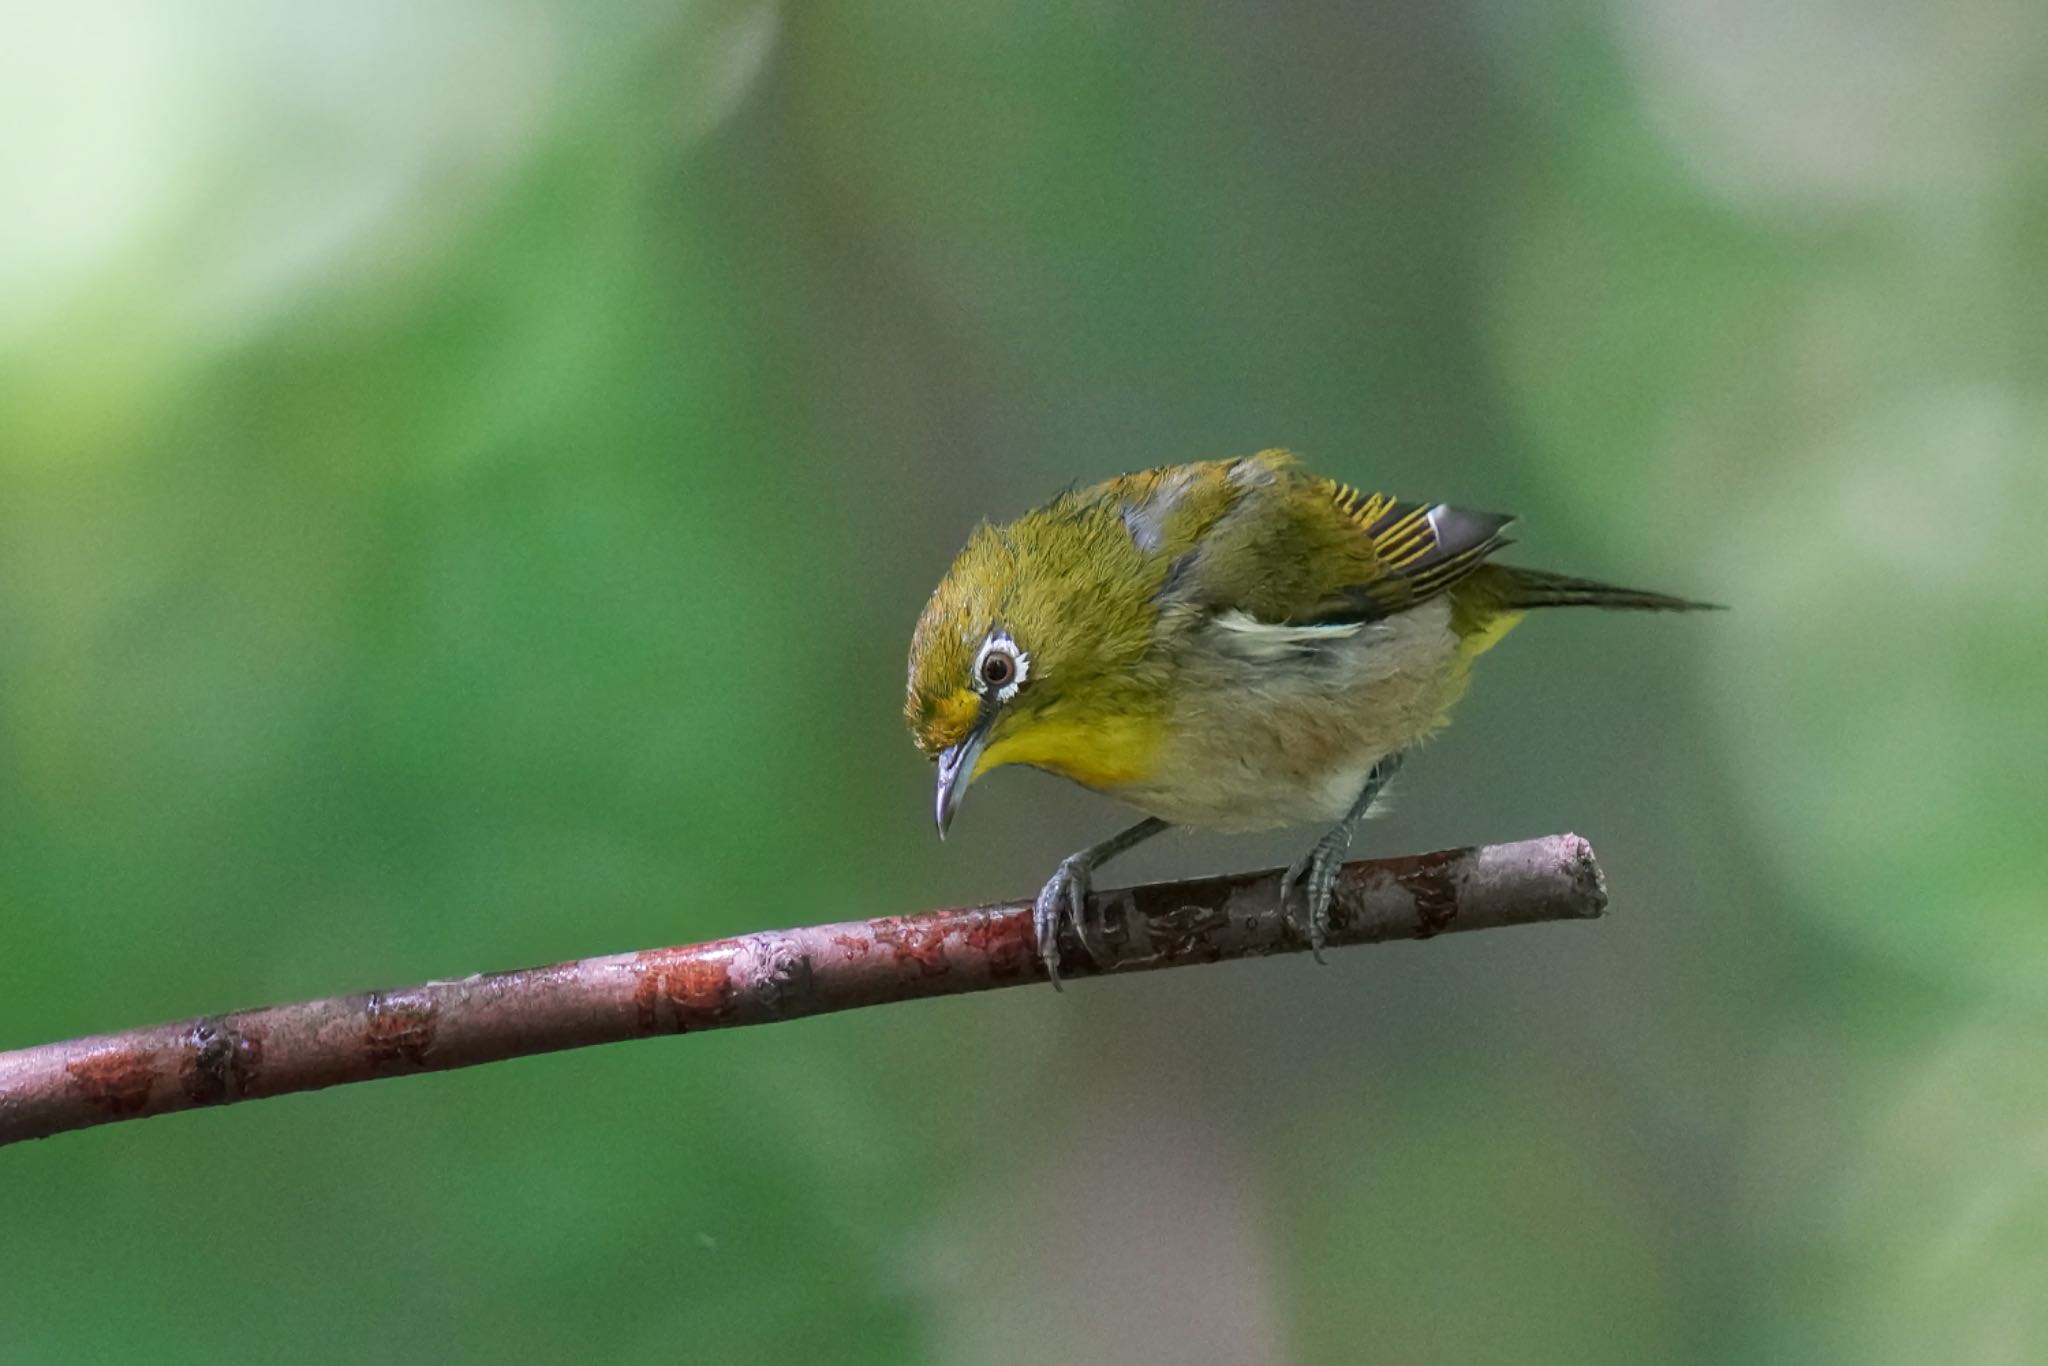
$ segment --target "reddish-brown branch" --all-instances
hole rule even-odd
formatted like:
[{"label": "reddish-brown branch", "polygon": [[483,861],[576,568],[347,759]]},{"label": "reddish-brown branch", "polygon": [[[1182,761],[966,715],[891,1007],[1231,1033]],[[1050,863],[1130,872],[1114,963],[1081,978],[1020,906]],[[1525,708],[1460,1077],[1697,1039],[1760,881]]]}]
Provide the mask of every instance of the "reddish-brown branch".
[{"label": "reddish-brown branch", "polygon": [[[789,930],[259,1009],[0,1053],[0,1144],[121,1120],[653,1035],[762,1023],[872,1005],[1045,981],[1027,901]],[[1332,913],[1331,945],[1349,945],[1602,914],[1606,894],[1590,847],[1577,836],[1561,835],[1514,844],[1348,864],[1342,872]],[[1280,911],[1277,874],[1272,871],[1137,887],[1100,894],[1107,960],[1094,964],[1081,946],[1063,936],[1063,975],[1075,978],[1303,951],[1306,946]]]}]

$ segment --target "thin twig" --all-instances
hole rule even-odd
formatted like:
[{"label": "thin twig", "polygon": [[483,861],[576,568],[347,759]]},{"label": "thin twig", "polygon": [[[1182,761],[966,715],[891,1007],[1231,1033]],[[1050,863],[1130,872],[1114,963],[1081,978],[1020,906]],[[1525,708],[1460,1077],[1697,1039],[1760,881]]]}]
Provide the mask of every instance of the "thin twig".
[{"label": "thin twig", "polygon": [[[765,1023],[852,1008],[1046,981],[1026,901],[781,931],[252,1010],[0,1053],[0,1145],[120,1120],[654,1035]],[[1591,848],[1575,835],[1558,835],[1519,843],[1347,864],[1338,882],[1329,943],[1341,946],[1602,914],[1606,894]],[[1099,962],[1063,931],[1063,975],[1077,978],[1303,951],[1307,946],[1282,911],[1276,871],[1141,886],[1099,895],[1106,960]]]}]

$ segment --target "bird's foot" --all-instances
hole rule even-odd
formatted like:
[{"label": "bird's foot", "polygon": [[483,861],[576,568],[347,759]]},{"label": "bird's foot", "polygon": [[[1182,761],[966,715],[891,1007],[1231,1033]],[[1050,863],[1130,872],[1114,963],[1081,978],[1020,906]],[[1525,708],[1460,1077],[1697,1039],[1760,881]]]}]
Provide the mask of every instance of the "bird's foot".
[{"label": "bird's foot", "polygon": [[1327,943],[1331,904],[1338,874],[1352,838],[1352,829],[1348,821],[1327,831],[1309,851],[1291,865],[1284,876],[1281,889],[1283,913],[1287,910],[1289,894],[1297,882],[1302,885],[1305,915],[1303,921],[1290,921],[1309,943],[1314,960],[1319,964],[1326,962],[1323,951]]},{"label": "bird's foot", "polygon": [[1083,947],[1099,961],[1103,956],[1092,932],[1088,899],[1092,889],[1092,865],[1078,854],[1064,860],[1039,893],[1034,908],[1034,929],[1040,958],[1055,989],[1060,989],[1060,954],[1058,936],[1063,917],[1072,924]]}]

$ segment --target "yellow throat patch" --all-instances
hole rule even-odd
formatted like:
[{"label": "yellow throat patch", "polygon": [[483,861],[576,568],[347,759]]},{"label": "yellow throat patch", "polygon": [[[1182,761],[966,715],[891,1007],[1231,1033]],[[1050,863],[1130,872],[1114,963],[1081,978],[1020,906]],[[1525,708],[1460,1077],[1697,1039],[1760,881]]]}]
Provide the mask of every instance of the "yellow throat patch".
[{"label": "yellow throat patch", "polygon": [[992,743],[983,753],[975,769],[975,777],[1010,763],[1040,768],[1092,788],[1109,790],[1139,782],[1149,777],[1165,728],[1153,717],[1096,713],[1094,717],[1056,715],[1033,719],[1029,725]]}]

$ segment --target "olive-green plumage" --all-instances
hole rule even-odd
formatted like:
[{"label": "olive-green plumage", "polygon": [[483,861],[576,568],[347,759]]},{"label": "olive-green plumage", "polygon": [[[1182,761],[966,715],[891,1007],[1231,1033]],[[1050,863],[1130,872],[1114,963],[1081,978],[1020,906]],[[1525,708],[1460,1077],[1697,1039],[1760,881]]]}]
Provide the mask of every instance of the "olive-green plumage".
[{"label": "olive-green plumage", "polygon": [[[1402,753],[1439,728],[1466,685],[1470,663],[1532,607],[1571,605],[1677,610],[1704,604],[1488,562],[1511,518],[1363,493],[1309,472],[1283,450],[1253,456],[1150,470],[1066,494],[1004,527],[978,527],[926,607],[912,640],[906,713],[919,746],[940,763],[941,830],[974,777],[1008,763],[1036,765],[1124,798],[1159,821],[1236,830],[1337,821],[1346,836]],[[1070,859],[1041,898],[1041,949],[1051,952],[1045,902],[1080,904],[1087,873],[1107,846]],[[1311,886],[1311,928],[1321,912]]]}]

